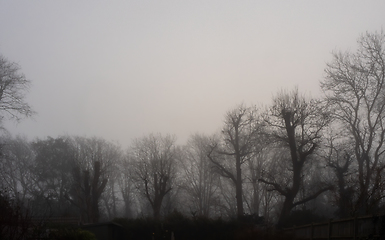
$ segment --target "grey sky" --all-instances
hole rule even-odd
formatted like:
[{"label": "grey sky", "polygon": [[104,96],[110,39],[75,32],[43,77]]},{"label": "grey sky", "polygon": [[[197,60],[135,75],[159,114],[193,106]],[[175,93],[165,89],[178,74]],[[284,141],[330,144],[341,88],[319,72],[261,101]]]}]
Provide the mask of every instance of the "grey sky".
[{"label": "grey sky", "polygon": [[37,1],[0,0],[0,53],[21,65],[23,71],[33,84],[27,99],[37,113],[33,120],[25,120],[18,124],[7,123],[6,127],[14,134],[24,134],[32,138],[67,134],[86,136],[96,136],[118,141],[125,147],[135,138],[151,133],[175,134],[180,143],[184,143],[190,134],[198,132],[212,134],[220,128],[226,111],[240,103],[251,104],[268,104],[272,95],[283,89],[290,89],[298,85],[300,91],[310,93],[314,96],[319,94],[318,82],[322,77],[326,62],[330,60],[332,50],[355,49],[357,36],[366,31],[380,31],[385,22],[385,1],[70,1],[41,0]]}]

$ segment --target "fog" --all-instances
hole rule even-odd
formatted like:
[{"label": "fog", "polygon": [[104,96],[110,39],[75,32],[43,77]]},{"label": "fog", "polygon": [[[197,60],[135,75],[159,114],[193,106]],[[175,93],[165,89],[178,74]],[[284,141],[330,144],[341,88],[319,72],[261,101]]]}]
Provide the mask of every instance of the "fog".
[{"label": "fog", "polygon": [[331,59],[331,52],[336,49],[351,49],[355,47],[357,37],[366,31],[381,30],[385,21],[385,2],[337,1],[229,1],[164,1],[158,2],[132,1],[105,2],[101,1],[0,1],[0,52],[11,61],[19,63],[25,76],[32,81],[32,86],[26,100],[38,114],[19,123],[6,122],[6,127],[13,135],[22,134],[30,138],[66,135],[95,136],[119,142],[125,147],[134,139],[152,133],[173,134],[181,144],[192,134],[198,132],[210,134],[216,132],[221,126],[225,112],[239,103],[268,104],[273,94],[280,90],[299,86],[299,91],[319,96],[319,82],[323,77],[325,63]]}]

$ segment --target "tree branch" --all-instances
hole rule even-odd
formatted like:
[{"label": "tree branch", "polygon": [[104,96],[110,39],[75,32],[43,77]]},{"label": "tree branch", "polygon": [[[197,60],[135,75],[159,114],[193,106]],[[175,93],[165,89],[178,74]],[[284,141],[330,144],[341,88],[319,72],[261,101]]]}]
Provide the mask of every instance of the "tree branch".
[{"label": "tree branch", "polygon": [[321,194],[326,191],[333,190],[334,188],[333,186],[329,186],[324,188],[323,188],[319,190],[315,193],[304,199],[297,202],[293,203],[293,207],[297,206],[298,205],[303,204],[318,197]]},{"label": "tree branch", "polygon": [[285,196],[287,195],[287,191],[283,190],[281,186],[278,184],[273,182],[267,181],[263,179],[258,179],[258,181],[272,186],[274,187],[273,191],[274,190],[278,191],[281,195]]}]

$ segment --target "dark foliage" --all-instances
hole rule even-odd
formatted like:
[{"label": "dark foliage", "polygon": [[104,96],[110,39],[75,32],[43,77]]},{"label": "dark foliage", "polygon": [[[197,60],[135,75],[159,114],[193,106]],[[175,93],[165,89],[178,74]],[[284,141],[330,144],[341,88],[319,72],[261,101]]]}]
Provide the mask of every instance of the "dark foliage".
[{"label": "dark foliage", "polygon": [[50,239],[61,240],[65,240],[69,239],[76,240],[96,240],[96,238],[94,234],[88,231],[79,228],[71,227],[66,227],[62,226],[55,229],[51,230],[49,237]]},{"label": "dark foliage", "polygon": [[193,219],[187,218],[177,211],[175,211],[170,214],[162,221],[148,218],[146,219],[126,219],[120,218],[113,221],[121,225],[126,229],[127,239],[149,240],[152,239],[156,240],[161,239],[171,239],[172,234],[176,240],[192,240],[196,239],[205,240],[219,239],[228,240],[242,240],[263,238],[266,239],[291,239],[287,236],[281,235],[273,231],[255,223],[232,220],[227,221],[220,219],[211,219],[204,217],[197,217]]},{"label": "dark foliage", "polygon": [[17,200],[12,199],[8,196],[6,191],[0,189],[0,239],[21,239],[25,238],[28,234],[28,229],[30,228],[31,224],[28,210],[23,209]]}]

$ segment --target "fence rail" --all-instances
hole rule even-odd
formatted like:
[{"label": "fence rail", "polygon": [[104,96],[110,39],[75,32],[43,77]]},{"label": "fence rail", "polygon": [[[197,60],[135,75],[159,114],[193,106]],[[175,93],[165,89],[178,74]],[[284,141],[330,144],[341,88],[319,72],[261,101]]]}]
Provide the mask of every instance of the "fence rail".
[{"label": "fence rail", "polygon": [[312,224],[300,226],[296,226],[289,228],[284,229],[284,233],[292,234],[297,239],[308,239],[312,240],[319,239],[337,239],[341,240],[348,239],[352,239],[356,240],[361,239],[378,239],[385,236],[385,216],[368,216],[364,217],[359,217],[346,219],[336,220],[329,220],[328,222]]}]

